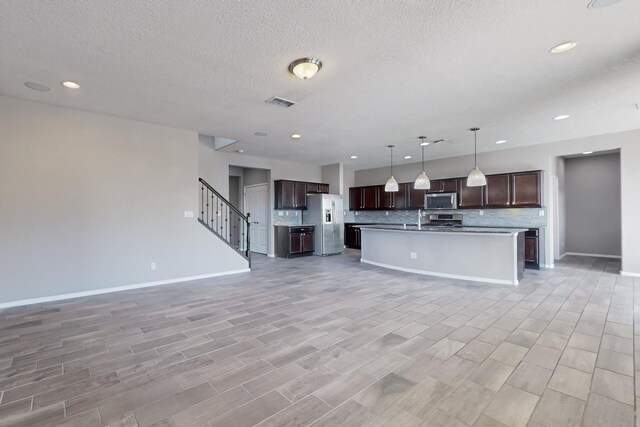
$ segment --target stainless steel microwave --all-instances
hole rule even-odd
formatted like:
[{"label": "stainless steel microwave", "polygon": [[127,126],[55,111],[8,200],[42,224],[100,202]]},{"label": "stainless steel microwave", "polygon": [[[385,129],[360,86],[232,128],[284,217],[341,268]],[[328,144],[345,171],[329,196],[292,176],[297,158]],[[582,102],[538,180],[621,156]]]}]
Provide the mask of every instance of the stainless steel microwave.
[{"label": "stainless steel microwave", "polygon": [[425,195],[425,209],[437,209],[450,210],[457,209],[457,193],[429,193]]}]

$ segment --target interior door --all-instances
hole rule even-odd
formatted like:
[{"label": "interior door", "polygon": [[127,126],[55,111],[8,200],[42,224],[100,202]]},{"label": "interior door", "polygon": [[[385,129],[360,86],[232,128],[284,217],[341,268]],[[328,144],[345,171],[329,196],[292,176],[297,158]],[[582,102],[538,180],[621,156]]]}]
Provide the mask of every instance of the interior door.
[{"label": "interior door", "polygon": [[266,254],[268,249],[268,227],[269,197],[269,184],[258,184],[260,185],[245,186],[244,192],[245,194],[245,213],[250,213],[250,219],[251,225],[250,229],[251,249],[252,252]]}]

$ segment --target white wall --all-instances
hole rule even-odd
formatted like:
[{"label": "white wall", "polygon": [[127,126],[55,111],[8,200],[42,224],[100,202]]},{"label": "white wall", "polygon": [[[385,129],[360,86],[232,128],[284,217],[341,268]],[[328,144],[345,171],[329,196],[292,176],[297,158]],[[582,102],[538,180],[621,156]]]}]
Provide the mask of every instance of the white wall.
[{"label": "white wall", "polygon": [[323,183],[329,184],[330,193],[333,194],[343,195],[343,163],[336,163],[334,164],[325,165],[321,167],[321,178]]},{"label": "white wall", "polygon": [[[270,212],[275,208],[273,181],[282,179],[317,182],[321,182],[321,167],[317,165],[256,157],[245,154],[215,151],[209,140],[204,137],[199,137],[199,175],[204,179],[225,197],[228,197],[228,183],[229,165],[233,165],[248,168],[266,169],[271,171],[270,192]],[[274,228],[269,226],[269,255],[274,256]]]},{"label": "white wall", "polygon": [[[640,222],[636,219],[640,208],[637,185],[640,179],[640,130],[630,131],[555,142],[532,146],[478,154],[478,163],[483,172],[490,174],[524,170],[545,170],[544,191],[544,205],[553,213],[553,202],[551,198],[551,176],[557,176],[556,157],[570,155],[588,151],[620,149],[621,164],[622,248],[622,266],[623,274],[640,275]],[[469,155],[430,161],[426,162],[427,172],[431,179],[461,176],[466,176],[473,165],[473,156]],[[356,171],[354,186],[382,184],[388,179],[389,167]],[[399,182],[412,182],[419,172],[420,164],[414,163],[407,165],[394,166],[394,175]],[[552,261],[555,247],[553,215],[549,215],[546,236],[547,265]]]},{"label": "white wall", "polygon": [[[192,218],[184,218],[184,210],[198,212],[198,138],[197,133],[0,96],[0,303],[115,287],[246,269],[247,262]],[[225,168],[224,189],[228,193],[228,169]],[[155,262],[158,269],[151,271],[150,262]]]},{"label": "white wall", "polygon": [[565,159],[566,227],[566,253],[593,254],[609,256],[620,256],[621,245],[620,178],[620,157],[618,153],[595,155],[570,158]]}]

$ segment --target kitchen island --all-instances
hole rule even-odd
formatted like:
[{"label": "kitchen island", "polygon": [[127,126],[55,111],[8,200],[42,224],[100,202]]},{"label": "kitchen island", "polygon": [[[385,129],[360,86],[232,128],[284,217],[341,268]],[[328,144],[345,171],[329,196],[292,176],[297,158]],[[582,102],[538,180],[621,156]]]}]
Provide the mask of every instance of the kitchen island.
[{"label": "kitchen island", "polygon": [[374,226],[361,226],[361,262],[392,269],[414,273],[490,283],[518,285],[524,271],[524,234],[528,229],[459,227],[410,227],[378,225]]}]

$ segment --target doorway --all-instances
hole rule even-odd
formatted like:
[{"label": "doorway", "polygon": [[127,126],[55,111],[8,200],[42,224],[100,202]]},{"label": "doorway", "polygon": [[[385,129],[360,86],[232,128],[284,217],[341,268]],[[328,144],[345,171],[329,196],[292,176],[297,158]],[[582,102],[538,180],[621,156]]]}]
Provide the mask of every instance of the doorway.
[{"label": "doorway", "polygon": [[250,233],[251,251],[256,253],[267,254],[268,250],[268,233],[269,211],[269,183],[249,185],[244,187],[244,199],[245,213],[250,213]]},{"label": "doorway", "polygon": [[565,156],[564,161],[564,224],[560,221],[564,228],[565,241],[559,243],[564,243],[564,254],[571,255],[617,258],[621,258],[621,194],[620,171],[620,152],[601,152],[572,156]]}]

